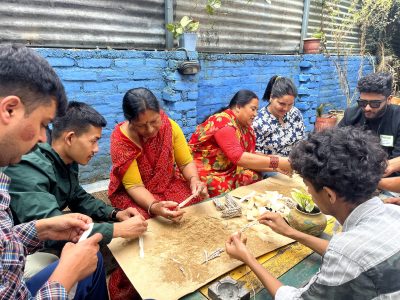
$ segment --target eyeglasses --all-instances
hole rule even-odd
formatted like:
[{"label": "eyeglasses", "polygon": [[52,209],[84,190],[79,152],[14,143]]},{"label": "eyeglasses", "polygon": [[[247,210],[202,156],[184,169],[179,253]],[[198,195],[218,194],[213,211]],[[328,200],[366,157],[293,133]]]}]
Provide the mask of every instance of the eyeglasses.
[{"label": "eyeglasses", "polygon": [[387,101],[385,100],[365,100],[359,99],[361,100],[357,100],[358,106],[364,108],[368,106],[368,105],[372,108],[379,108],[383,102]]}]

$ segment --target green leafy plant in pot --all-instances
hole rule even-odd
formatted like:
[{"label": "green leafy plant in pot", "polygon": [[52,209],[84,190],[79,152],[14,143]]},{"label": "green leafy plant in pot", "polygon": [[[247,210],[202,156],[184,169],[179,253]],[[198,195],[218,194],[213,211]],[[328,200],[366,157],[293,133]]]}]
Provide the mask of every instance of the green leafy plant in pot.
[{"label": "green leafy plant in pot", "polygon": [[332,104],[328,103],[321,103],[316,109],[316,119],[314,127],[314,131],[318,132],[328,128],[331,128],[337,125],[337,119],[336,115],[328,113],[324,114],[325,109],[328,107],[332,107]]},{"label": "green leafy plant in pot", "polygon": [[296,207],[291,209],[287,219],[290,226],[298,230],[311,235],[318,236],[323,232],[327,224],[327,220],[324,214],[321,213],[319,209],[315,204],[311,196],[308,192],[303,189],[292,189],[291,195],[293,200],[297,203]]},{"label": "green leafy plant in pot", "polygon": [[305,54],[317,54],[321,52],[321,45],[325,40],[325,34],[322,30],[318,30],[312,34],[310,38],[307,38],[303,40],[304,45],[303,46],[303,50]]},{"label": "green leafy plant in pot", "polygon": [[199,21],[197,21],[188,16],[183,16],[179,22],[171,23],[166,25],[167,30],[171,32],[175,38],[177,38],[179,43],[179,47],[184,48],[189,51],[196,51],[197,36],[197,32],[199,28]]}]

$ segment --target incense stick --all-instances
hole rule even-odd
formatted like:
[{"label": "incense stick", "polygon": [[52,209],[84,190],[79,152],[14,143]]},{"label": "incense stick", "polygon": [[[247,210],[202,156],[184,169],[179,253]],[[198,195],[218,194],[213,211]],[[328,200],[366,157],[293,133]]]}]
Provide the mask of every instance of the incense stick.
[{"label": "incense stick", "polygon": [[144,241],[143,236],[140,236],[138,241],[139,243],[139,254],[140,258],[144,258]]},{"label": "incense stick", "polygon": [[177,206],[180,208],[184,207],[188,202],[189,204],[189,201],[193,199],[193,198],[197,196],[198,195],[194,194],[192,195],[187,198]]}]

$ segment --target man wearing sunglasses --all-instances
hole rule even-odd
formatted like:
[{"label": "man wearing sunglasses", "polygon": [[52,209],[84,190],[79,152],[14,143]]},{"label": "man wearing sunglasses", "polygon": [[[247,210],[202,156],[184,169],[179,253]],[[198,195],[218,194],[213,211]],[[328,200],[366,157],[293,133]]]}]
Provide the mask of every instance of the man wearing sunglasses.
[{"label": "man wearing sunglasses", "polygon": [[357,86],[360,96],[357,102],[357,106],[346,109],[344,117],[338,125],[339,127],[350,126],[361,126],[366,130],[370,130],[379,136],[381,146],[387,151],[389,158],[400,156],[400,106],[390,104],[393,79],[391,75],[387,73],[373,73],[364,77],[359,80]]}]

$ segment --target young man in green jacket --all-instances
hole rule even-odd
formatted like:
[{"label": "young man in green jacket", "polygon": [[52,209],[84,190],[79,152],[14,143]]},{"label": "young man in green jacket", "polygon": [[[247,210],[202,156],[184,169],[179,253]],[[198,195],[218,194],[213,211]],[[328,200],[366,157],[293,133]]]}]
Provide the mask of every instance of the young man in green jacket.
[{"label": "young man in green jacket", "polygon": [[102,244],[108,244],[114,237],[135,238],[143,234],[147,228],[147,223],[135,208],[131,208],[121,211],[95,198],[81,187],[78,180],[78,164],[83,165],[88,164],[90,160],[98,151],[98,141],[101,136],[102,128],[106,126],[106,120],[95,110],[89,105],[79,102],[70,102],[65,115],[54,120],[53,125],[51,145],[44,143],[39,143],[35,150],[28,154],[23,156],[21,162],[7,168],[4,173],[12,179],[10,187],[10,194],[12,198],[11,208],[16,224],[42,218],[46,218],[63,214],[63,210],[68,207],[72,212],[78,212],[90,216],[95,222],[91,235],[97,232],[103,234]]}]

